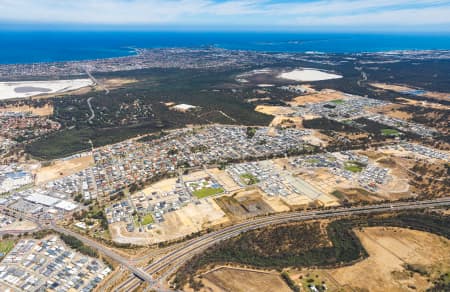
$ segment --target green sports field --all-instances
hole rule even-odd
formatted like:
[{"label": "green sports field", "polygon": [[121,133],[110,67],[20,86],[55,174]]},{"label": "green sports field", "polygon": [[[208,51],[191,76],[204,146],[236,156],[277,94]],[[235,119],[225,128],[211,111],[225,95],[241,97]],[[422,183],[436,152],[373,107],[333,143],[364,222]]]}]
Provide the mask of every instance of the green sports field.
[{"label": "green sports field", "polygon": [[224,192],[224,189],[222,188],[217,188],[207,187],[194,191],[193,193],[196,197],[200,199],[203,198],[214,195]]}]

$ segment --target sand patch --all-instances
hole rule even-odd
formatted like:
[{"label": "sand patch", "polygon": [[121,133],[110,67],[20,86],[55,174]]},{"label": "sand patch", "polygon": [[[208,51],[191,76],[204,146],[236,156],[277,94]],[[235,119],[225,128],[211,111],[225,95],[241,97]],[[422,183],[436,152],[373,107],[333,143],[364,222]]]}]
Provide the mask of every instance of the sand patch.
[{"label": "sand patch", "polygon": [[402,111],[403,105],[395,104],[389,104],[384,106],[373,108],[366,109],[370,112],[382,114],[395,118],[397,118],[403,120],[409,120],[412,118],[412,114],[405,111]]},{"label": "sand patch", "polygon": [[146,231],[139,232],[136,228],[134,232],[127,232],[125,228],[126,223],[115,223],[110,225],[111,236],[114,241],[120,243],[130,243],[142,245],[148,244],[152,244],[181,238],[192,233],[197,232],[209,227],[229,222],[228,218],[215,202],[211,198],[207,198],[195,203],[190,203],[178,210],[167,213],[163,216],[165,220],[161,223],[155,224],[153,229]]},{"label": "sand patch", "polygon": [[[202,282],[206,286],[199,291],[217,291],[256,292],[270,292],[274,291],[283,292],[287,292],[291,291],[290,289],[277,272],[268,272],[246,269],[227,267],[221,267],[204,274]],[[185,291],[191,291],[189,288]]]},{"label": "sand patch", "polygon": [[450,101],[450,93],[434,92],[428,91],[402,85],[398,85],[382,83],[370,83],[369,85],[373,87],[378,88],[385,90],[388,90],[400,93],[409,94],[425,97],[431,98],[439,100],[443,100]]},{"label": "sand patch", "polygon": [[303,118],[301,117],[293,117],[285,116],[279,115],[281,116],[275,116],[269,126],[272,127],[276,127],[278,126],[292,128],[292,127],[300,129],[303,128]]},{"label": "sand patch", "polygon": [[74,158],[67,160],[57,160],[52,162],[52,165],[40,168],[36,172],[36,184],[43,184],[43,183],[70,175],[85,169],[92,165],[93,165],[94,161],[92,155],[86,155],[86,156]]},{"label": "sand patch", "polygon": [[299,106],[311,103],[316,103],[329,101],[333,100],[342,99],[348,97],[348,95],[342,92],[329,89],[324,89],[319,92],[303,95],[296,97],[289,102],[287,103],[293,106]]},{"label": "sand patch", "polygon": [[218,183],[222,185],[226,192],[232,192],[240,189],[241,188],[230,176],[226,171],[220,170],[217,168],[212,168],[214,169],[209,169],[208,172],[216,179]]},{"label": "sand patch", "polygon": [[405,268],[405,264],[418,265],[425,268],[432,278],[437,277],[440,271],[447,271],[450,267],[450,240],[429,233],[401,228],[371,227],[356,231],[358,237],[369,254],[368,258],[351,266],[334,269],[310,269],[305,272],[312,273],[326,273],[337,288],[351,291],[363,289],[370,291],[409,291],[408,286],[415,286],[418,291],[425,291],[432,284],[427,281],[427,276],[423,276],[416,273],[411,274]]},{"label": "sand patch", "polygon": [[170,178],[168,179],[164,179],[153,184],[149,186],[142,190],[143,193],[148,196],[155,192],[161,191],[162,192],[169,192],[173,190],[176,184],[177,180],[177,178]]},{"label": "sand patch", "polygon": [[278,106],[276,106],[258,105],[255,109],[255,111],[270,115],[287,115],[292,114],[296,111],[288,107]]},{"label": "sand patch", "polygon": [[30,221],[24,220],[21,221],[17,220],[14,222],[4,227],[0,228],[0,232],[4,232],[7,233],[7,231],[29,231],[33,230],[38,227],[37,226],[36,224]]},{"label": "sand patch", "polygon": [[21,105],[9,106],[1,108],[0,107],[0,112],[11,112],[30,113],[39,116],[49,116],[53,115],[53,109],[54,109],[52,104],[45,104],[44,106],[40,107],[36,107],[28,105]]},{"label": "sand patch", "polygon": [[444,105],[442,104],[425,101],[421,101],[404,98],[399,97],[395,99],[403,104],[417,106],[426,108],[430,108],[440,110],[450,110],[450,106]]},{"label": "sand patch", "polygon": [[130,84],[138,82],[139,81],[135,79],[117,78],[113,78],[109,79],[100,79],[99,82],[105,87],[109,89],[116,89],[124,86]]},{"label": "sand patch", "polygon": [[343,77],[343,76],[326,72],[314,69],[296,69],[289,72],[284,72],[277,76],[278,78],[299,81],[307,81],[305,82],[313,81],[317,81],[334,79],[338,79]]}]

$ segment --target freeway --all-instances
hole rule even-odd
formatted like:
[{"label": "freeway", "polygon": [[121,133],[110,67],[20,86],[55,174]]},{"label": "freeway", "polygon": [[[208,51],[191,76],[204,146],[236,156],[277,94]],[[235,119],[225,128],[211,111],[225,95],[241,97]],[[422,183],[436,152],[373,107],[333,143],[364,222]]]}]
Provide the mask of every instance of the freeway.
[{"label": "freeway", "polygon": [[90,72],[87,68],[84,68],[84,69],[86,73],[89,77],[94,83],[94,85],[98,85],[99,87],[105,91],[105,94],[109,94],[109,92],[110,92],[108,88],[98,81]]},{"label": "freeway", "polygon": [[[342,207],[334,209],[315,211],[306,211],[283,213],[251,219],[246,221],[223,229],[209,233],[191,240],[146,266],[143,271],[154,276],[153,288],[156,288],[171,274],[192,257],[219,242],[236,236],[244,232],[271,225],[299,221],[313,220],[353,215],[387,212],[414,209],[419,209],[446,206],[450,206],[450,197],[446,197],[437,199],[412,202],[383,203],[381,204],[346,208]],[[130,277],[118,287],[115,291],[131,291],[135,288],[140,285],[140,280],[132,277]],[[166,270],[166,272],[156,278],[156,274],[159,274]]]}]

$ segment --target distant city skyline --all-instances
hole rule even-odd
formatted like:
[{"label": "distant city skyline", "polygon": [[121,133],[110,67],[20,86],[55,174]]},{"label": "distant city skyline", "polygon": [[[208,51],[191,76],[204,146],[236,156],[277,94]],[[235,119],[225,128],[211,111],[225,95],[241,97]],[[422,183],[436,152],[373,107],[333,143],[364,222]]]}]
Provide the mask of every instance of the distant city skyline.
[{"label": "distant city skyline", "polygon": [[98,0],[78,1],[74,0],[0,0],[0,29],[109,29],[174,30],[203,30],[306,31],[353,31],[416,32],[425,31],[450,32],[450,1],[436,0],[419,0],[415,1],[399,0],[353,0],[349,1],[339,0],[272,1],[266,0]]}]

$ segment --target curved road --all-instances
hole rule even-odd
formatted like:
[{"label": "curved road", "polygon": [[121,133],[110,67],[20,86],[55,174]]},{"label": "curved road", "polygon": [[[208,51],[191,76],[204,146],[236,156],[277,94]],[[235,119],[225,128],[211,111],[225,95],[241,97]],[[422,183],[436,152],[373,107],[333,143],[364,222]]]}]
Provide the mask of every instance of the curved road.
[{"label": "curved road", "polygon": [[[98,85],[100,88],[104,90],[106,95],[108,95],[110,91],[109,90],[109,89],[97,80],[90,72],[86,67],[84,70],[91,80],[93,81],[94,85]],[[88,98],[87,103],[91,112],[91,116],[88,118],[88,122],[91,123],[91,122],[95,117],[95,113],[93,109],[91,103],[91,99],[92,101],[93,97],[89,97],[91,98]]]},{"label": "curved road", "polygon": [[89,107],[90,112],[91,110],[91,115],[88,119],[89,124],[95,117],[95,113],[91,104],[91,99],[92,101],[93,97],[89,97],[87,100],[87,103]]}]

